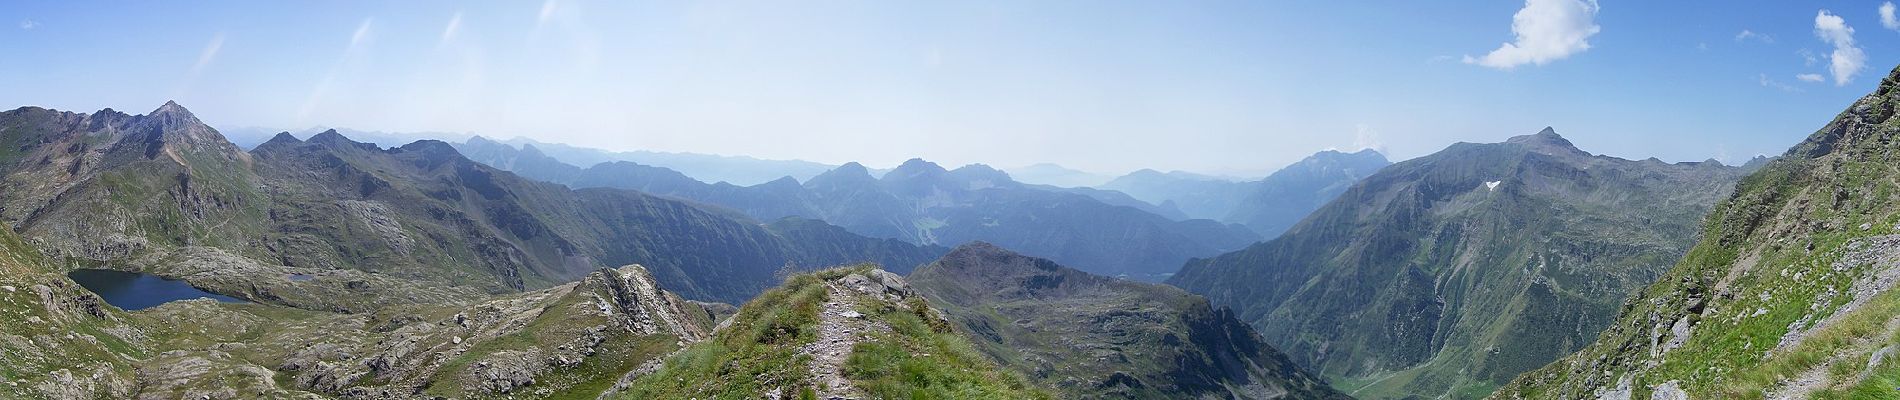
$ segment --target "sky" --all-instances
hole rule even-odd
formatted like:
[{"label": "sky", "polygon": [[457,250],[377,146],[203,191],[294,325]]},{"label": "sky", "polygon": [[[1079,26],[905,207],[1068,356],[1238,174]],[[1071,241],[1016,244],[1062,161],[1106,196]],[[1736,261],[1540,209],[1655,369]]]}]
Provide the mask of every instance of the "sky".
[{"label": "sky", "polygon": [[0,9],[0,109],[31,105],[86,113],[106,107],[140,114],[174,99],[214,126],[298,130],[319,125],[394,132],[463,132],[612,149],[693,152],[890,167],[915,156],[952,166],[976,162],[1005,167],[1050,162],[1094,172],[1119,173],[1141,168],[1258,175],[1320,150],[1374,148],[1398,160],[1429,154],[1456,142],[1494,142],[1551,126],[1586,151],[1633,159],[1740,162],[1759,154],[1778,155],[1875,87],[1900,59],[1900,24],[1890,3],[1879,1],[1681,1],[1563,0],[1424,2],[1410,1],[868,1],[654,2],[565,0],[473,2],[423,1],[392,2],[241,1],[169,2],[26,1]]}]

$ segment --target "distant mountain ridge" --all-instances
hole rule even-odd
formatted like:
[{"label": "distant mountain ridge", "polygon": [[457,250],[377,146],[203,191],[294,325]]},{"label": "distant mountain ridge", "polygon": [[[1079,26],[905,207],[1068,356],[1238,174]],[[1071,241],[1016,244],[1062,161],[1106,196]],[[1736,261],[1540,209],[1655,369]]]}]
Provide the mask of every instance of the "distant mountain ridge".
[{"label": "distant mountain ridge", "polygon": [[516,146],[534,146],[549,156],[572,165],[587,166],[610,162],[623,161],[672,169],[705,182],[725,182],[737,185],[748,186],[767,182],[788,176],[803,181],[836,166],[801,160],[778,160],[762,159],[746,156],[732,156],[679,152],[633,151],[611,151],[554,143],[545,143],[523,138],[515,138],[504,142]]},{"label": "distant mountain ridge", "polygon": [[1654,279],[1693,243],[1695,223],[1747,170],[1713,163],[1669,164],[1590,155],[1549,129],[1496,144],[1458,143],[1432,155],[1393,164],[1364,179],[1278,237],[1237,252],[1191,262],[1168,282],[1233,308],[1294,360],[1327,376],[1364,383],[1342,389],[1369,398],[1431,397],[1476,398],[1515,376],[1574,350],[1605,328],[1623,298]]},{"label": "distant mountain ridge", "polygon": [[879,177],[859,163],[849,163],[800,182],[788,177],[753,186],[700,182],[674,170],[628,162],[601,163],[587,168],[567,166],[541,168],[556,162],[540,155],[537,147],[517,148],[491,141],[473,140],[463,144],[468,154],[485,157],[499,165],[515,165],[525,175],[580,187],[624,188],[729,208],[758,219],[767,221],[792,216],[822,220],[864,236],[898,239],[921,245],[953,244],[979,240],[992,242],[1038,256],[1051,258],[1094,273],[1160,280],[1190,258],[1215,255],[1251,243],[1259,238],[1244,227],[1205,220],[1175,221],[1163,214],[1167,212],[1115,192],[1021,184],[1002,171],[979,163],[950,170],[922,159],[912,159]]},{"label": "distant mountain ridge", "polygon": [[1021,167],[1004,169],[1016,180],[1026,183],[1071,188],[1100,186],[1112,180],[1113,176],[1078,170],[1051,163],[1041,163]]},{"label": "distant mountain ridge", "polygon": [[1316,153],[1258,180],[1244,181],[1177,171],[1166,173],[1148,169],[1136,171],[1104,184],[1101,188],[1119,191],[1166,209],[1178,209],[1189,218],[1210,219],[1243,225],[1268,238],[1276,236],[1360,180],[1391,164],[1381,153],[1368,149],[1350,153],[1329,150]]}]

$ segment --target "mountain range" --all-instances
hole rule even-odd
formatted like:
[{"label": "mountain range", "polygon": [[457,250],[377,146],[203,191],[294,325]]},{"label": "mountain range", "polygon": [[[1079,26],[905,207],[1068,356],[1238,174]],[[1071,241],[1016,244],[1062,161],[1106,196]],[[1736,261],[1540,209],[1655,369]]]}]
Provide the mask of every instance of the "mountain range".
[{"label": "mountain range", "polygon": [[[1587,153],[1550,129],[1496,143],[1457,143],[1431,155],[1392,164],[1377,152],[1321,152],[1256,181],[1144,170],[1113,179],[1049,164],[1020,168],[1026,179],[979,163],[952,169],[914,158],[893,169],[674,153],[614,152],[518,139],[503,143],[472,135],[457,143],[373,132],[221,133],[171,101],[143,116],[106,109],[87,114],[23,106],[0,117],[0,305],[0,398],[110,398],[1195,398],[1200,399],[1889,398],[1900,379],[1900,289],[1900,164],[1891,159],[1900,136],[1900,68],[1875,90],[1777,159],[1758,157],[1745,165],[1624,159]],[[183,300],[127,312],[74,279],[82,269],[110,269],[181,283],[230,301]]]},{"label": "mountain range", "polygon": [[1046,185],[1061,187],[1096,187],[1113,180],[1113,176],[1068,168],[1060,165],[1049,163],[1041,163],[1021,167],[1004,169],[1014,178],[1024,183]]},{"label": "mountain range", "polygon": [[[87,115],[29,107],[0,113],[0,171],[9,190],[0,193],[0,216],[52,257],[111,268],[136,269],[180,252],[214,249],[238,260],[305,271],[351,270],[499,293],[545,288],[572,281],[602,267],[642,262],[668,287],[690,298],[738,302],[775,284],[775,272],[791,265],[814,267],[864,260],[911,267],[941,255],[927,248],[885,249],[883,240],[827,233],[830,238],[857,242],[808,249],[877,249],[876,254],[831,254],[794,246],[788,234],[734,213],[625,190],[601,189],[571,190],[563,186],[529,180],[468,160],[442,141],[421,141],[386,150],[327,130],[302,141],[283,133],[245,153],[176,103],[168,103],[150,114],[134,116],[108,109]],[[814,229],[813,224],[779,224],[781,229]]]},{"label": "mountain range", "polygon": [[622,188],[726,207],[763,221],[794,216],[820,220],[868,237],[897,239],[920,245],[951,245],[981,240],[1061,262],[1093,273],[1153,280],[1161,280],[1189,258],[1212,255],[1242,247],[1259,237],[1243,227],[1206,220],[1177,221],[1160,214],[1166,212],[1117,192],[1023,184],[1014,180],[1006,173],[978,163],[951,170],[916,158],[879,177],[860,164],[850,163],[801,182],[788,177],[753,186],[700,182],[678,171],[629,162],[611,162],[580,169],[541,154],[536,146],[515,147],[492,141],[473,139],[461,145],[465,152],[485,163],[511,169],[525,176],[582,187]]},{"label": "mountain range", "polygon": [[1746,169],[1711,163],[1669,164],[1590,155],[1548,129],[1490,144],[1459,143],[1437,153],[1385,167],[1361,181],[1275,239],[1236,252],[1190,262],[1168,282],[1207,297],[1217,305],[1232,307],[1296,362],[1341,382],[1341,389],[1366,398],[1434,397],[1479,398],[1513,377],[1576,350],[1607,327],[1622,299],[1656,278],[1694,243],[1695,225],[1713,204],[1727,194]]},{"label": "mountain range", "polygon": [[1164,173],[1149,169],[1140,170],[1114,179],[1099,187],[1126,193],[1135,198],[1169,209],[1177,209],[1190,218],[1209,219],[1243,225],[1268,238],[1277,236],[1305,216],[1330,201],[1359,180],[1376,172],[1390,163],[1383,155],[1373,150],[1368,149],[1350,153],[1328,150],[1317,153],[1279,170],[1260,180],[1242,181],[1178,171]]}]

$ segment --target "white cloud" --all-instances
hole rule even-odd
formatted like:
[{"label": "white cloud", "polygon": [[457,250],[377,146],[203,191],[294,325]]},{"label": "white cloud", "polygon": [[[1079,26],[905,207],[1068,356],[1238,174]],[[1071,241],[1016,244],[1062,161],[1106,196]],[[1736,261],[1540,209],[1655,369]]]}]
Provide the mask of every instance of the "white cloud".
[{"label": "white cloud", "polygon": [[1835,48],[1827,57],[1829,61],[1829,70],[1837,86],[1843,86],[1864,69],[1867,57],[1864,50],[1856,46],[1853,36],[1854,29],[1846,24],[1844,19],[1825,10],[1820,10],[1815,19],[1815,34]]},{"label": "white cloud", "polygon": [[1820,74],[1806,73],[1796,75],[1796,78],[1801,81],[1808,82],[1821,82],[1826,79]]},{"label": "white cloud", "polygon": [[1361,123],[1355,125],[1355,137],[1352,145],[1353,151],[1357,151],[1370,149],[1383,154],[1387,154],[1387,148],[1380,136],[1379,132],[1367,124]]},{"label": "white cloud", "polygon": [[197,74],[215,60],[221,50],[225,37],[225,33],[221,32],[211,38],[204,49],[201,52],[200,56],[191,69],[192,74]]},{"label": "white cloud", "polygon": [[314,87],[297,113],[296,125],[304,125],[315,111],[327,102],[339,85],[344,84],[348,75],[366,68],[368,61],[368,49],[373,39],[372,34],[373,17],[364,19],[352,33],[349,42],[342,55],[329,71]]},{"label": "white cloud", "polygon": [[1515,41],[1502,44],[1499,48],[1481,57],[1464,56],[1463,62],[1505,70],[1510,70],[1525,64],[1543,65],[1592,48],[1587,39],[1600,31],[1600,27],[1593,22],[1599,8],[1596,0],[1526,0],[1524,7],[1513,16],[1512,31],[1515,36]]},{"label": "white cloud", "polygon": [[1750,40],[1756,40],[1765,43],[1774,43],[1775,39],[1771,35],[1754,32],[1750,30],[1745,29],[1735,35],[1734,40],[1738,42],[1742,42]]},{"label": "white cloud", "polygon": [[358,28],[353,33],[351,37],[350,46],[353,48],[357,47],[365,41],[368,40],[371,32],[371,26],[373,22],[373,18],[366,18],[360,23]]},{"label": "white cloud", "polygon": [[462,21],[463,13],[459,11],[452,16],[441,35],[440,41],[445,43],[455,38],[460,28]]},{"label": "white cloud", "polygon": [[1879,6],[1878,10],[1882,26],[1888,29],[1896,30],[1900,30],[1900,18],[1895,18],[1896,7],[1894,3],[1890,1]]},{"label": "white cloud", "polygon": [[34,29],[40,25],[38,22],[30,19],[22,20],[18,25],[20,29],[25,30],[30,30]]},{"label": "white cloud", "polygon": [[1801,91],[1800,89],[1782,82],[1776,81],[1771,79],[1765,74],[1759,74],[1759,84],[1763,87],[1773,88],[1788,92],[1797,92]]},{"label": "white cloud", "polygon": [[1811,50],[1804,48],[1797,51],[1797,54],[1803,58],[1805,66],[1813,66],[1818,63],[1818,58]]},{"label": "white cloud", "polygon": [[537,22],[544,25],[549,19],[553,17],[554,13],[558,6],[556,0],[546,0],[542,6],[537,17]]}]

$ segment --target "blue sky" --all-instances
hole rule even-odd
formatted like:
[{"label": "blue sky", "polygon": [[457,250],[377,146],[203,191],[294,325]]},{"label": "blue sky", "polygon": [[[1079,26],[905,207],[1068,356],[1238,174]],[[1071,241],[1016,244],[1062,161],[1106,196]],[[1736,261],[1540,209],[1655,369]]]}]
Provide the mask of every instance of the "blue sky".
[{"label": "blue sky", "polygon": [[[1378,148],[1399,159],[1428,154],[1456,141],[1495,141],[1552,126],[1586,150],[1628,158],[1743,160],[1756,154],[1779,154],[1873,88],[1900,59],[1900,31],[1883,26],[1880,1],[1369,1],[1125,2],[1121,1],[815,2],[550,2],[23,2],[0,10],[0,107],[31,105],[86,112],[108,107],[142,113],[174,98],[214,125],[298,129],[318,125],[389,131],[457,131],[609,148],[685,151],[889,166],[918,155],[950,165],[978,162],[1007,167],[1047,161],[1104,173],[1149,168],[1228,173],[1270,170],[1321,149]],[[1502,44],[1516,41],[1519,49],[1492,55]]]}]

